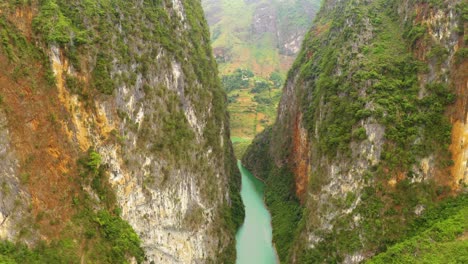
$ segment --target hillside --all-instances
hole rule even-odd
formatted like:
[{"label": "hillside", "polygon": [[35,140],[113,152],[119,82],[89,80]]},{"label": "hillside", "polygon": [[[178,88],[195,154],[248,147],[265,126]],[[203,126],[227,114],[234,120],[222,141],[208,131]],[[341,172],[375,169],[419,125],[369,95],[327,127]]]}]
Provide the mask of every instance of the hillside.
[{"label": "hillside", "polygon": [[410,227],[408,238],[387,248],[386,252],[379,254],[366,263],[372,264],[395,263],[464,263],[468,262],[468,220],[468,200],[466,194],[453,199],[449,199],[436,207],[430,209]]},{"label": "hillside", "polygon": [[252,70],[254,74],[265,78],[275,71],[284,74],[290,67],[301,46],[303,38],[319,6],[320,1],[314,0],[254,0],[250,1],[238,0],[231,1],[225,0],[202,0],[203,5],[212,36],[212,45],[215,57],[219,64],[221,75],[232,73],[239,68]]},{"label": "hillside", "polygon": [[230,141],[226,96],[221,86],[210,44],[209,30],[199,1],[164,0],[160,1],[130,1],[38,0],[26,1],[9,0],[0,2],[0,201],[0,262],[15,263],[221,263],[235,261],[234,234],[243,219],[243,206],[239,196],[240,180]]},{"label": "hillside", "polygon": [[[468,182],[468,137],[468,68],[467,51],[468,9],[466,1],[454,0],[391,0],[349,1],[325,0],[297,58],[288,74],[278,109],[278,117],[274,125],[255,138],[243,158],[243,164],[255,175],[266,182],[266,202],[272,214],[273,236],[281,262],[288,263],[359,263],[387,250],[370,263],[388,263],[389,259],[398,263],[410,263],[415,254],[420,254],[417,261],[442,259],[448,253],[436,250],[453,246],[452,253],[466,245],[466,202],[460,211],[418,230],[412,238],[408,236],[417,220],[432,214],[430,210],[448,198],[465,193]],[[451,260],[466,259],[466,251],[460,250]]]},{"label": "hillside", "polygon": [[313,19],[320,3],[320,0],[257,0],[253,1],[235,0],[202,0],[203,5],[210,28],[212,38],[211,42],[214,54],[219,66],[222,80],[229,97],[229,111],[231,115],[232,134],[238,158],[243,149],[247,146],[253,137],[267,126],[272,124],[276,118],[276,110],[281,94],[281,88],[287,71],[291,66],[300,48],[303,38]]}]

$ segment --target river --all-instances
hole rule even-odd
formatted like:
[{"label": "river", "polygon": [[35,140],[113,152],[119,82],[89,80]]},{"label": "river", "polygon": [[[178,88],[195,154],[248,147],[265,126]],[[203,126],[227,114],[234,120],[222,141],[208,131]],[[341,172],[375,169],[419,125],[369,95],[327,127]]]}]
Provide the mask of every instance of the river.
[{"label": "river", "polygon": [[272,236],[271,217],[264,202],[264,184],[253,176],[247,169],[243,167],[239,160],[238,166],[242,175],[242,183],[241,194],[245,207],[245,219],[244,223],[238,231],[236,235],[236,241],[237,257],[236,264],[273,264],[277,263],[276,253],[272,243]]}]

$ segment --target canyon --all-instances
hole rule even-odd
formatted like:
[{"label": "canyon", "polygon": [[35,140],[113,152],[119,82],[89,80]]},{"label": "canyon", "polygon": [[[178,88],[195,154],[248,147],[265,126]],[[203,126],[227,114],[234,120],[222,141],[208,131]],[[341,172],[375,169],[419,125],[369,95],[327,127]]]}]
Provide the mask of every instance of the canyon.
[{"label": "canyon", "polygon": [[8,0],[0,2],[0,263],[243,263],[418,263],[463,263],[467,261],[468,111],[468,5],[464,0],[325,0],[321,2],[313,0],[184,1],[180,0]]}]

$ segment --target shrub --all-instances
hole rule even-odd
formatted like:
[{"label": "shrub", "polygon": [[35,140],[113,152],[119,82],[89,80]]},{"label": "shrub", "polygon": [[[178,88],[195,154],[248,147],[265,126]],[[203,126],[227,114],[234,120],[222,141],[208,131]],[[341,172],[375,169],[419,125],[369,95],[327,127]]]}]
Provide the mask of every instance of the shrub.
[{"label": "shrub", "polygon": [[270,89],[270,84],[268,82],[264,81],[256,81],[254,87],[251,91],[251,93],[261,93]]},{"label": "shrub", "polygon": [[102,53],[99,53],[96,58],[96,65],[92,73],[94,85],[96,89],[105,94],[110,95],[113,93],[114,87],[114,83],[110,76],[110,62],[108,58]]},{"label": "shrub", "polygon": [[272,83],[273,81],[273,87],[278,88],[280,88],[282,85],[284,81],[282,76],[277,72],[272,72],[270,75],[269,79]]},{"label": "shrub", "polygon": [[462,47],[455,53],[455,63],[458,64],[462,63],[462,62],[468,58],[468,48]]},{"label": "shrub", "polygon": [[91,148],[88,152],[88,159],[86,163],[87,168],[94,174],[97,175],[99,171],[99,168],[101,164],[101,157],[99,153],[92,149]]}]

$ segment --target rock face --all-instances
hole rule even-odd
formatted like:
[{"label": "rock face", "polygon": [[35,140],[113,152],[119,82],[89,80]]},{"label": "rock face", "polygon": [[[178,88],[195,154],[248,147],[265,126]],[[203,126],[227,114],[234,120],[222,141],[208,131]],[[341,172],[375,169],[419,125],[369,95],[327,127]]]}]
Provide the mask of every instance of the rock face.
[{"label": "rock face", "polygon": [[[0,173],[2,184],[0,211],[0,238],[27,242],[34,245],[37,240],[62,238],[64,227],[80,210],[69,206],[82,194],[91,197],[97,211],[109,202],[99,194],[99,187],[80,183],[78,158],[92,148],[100,157],[100,164],[116,197],[115,206],[121,208],[121,217],[131,225],[140,238],[147,263],[197,263],[234,261],[234,231],[243,219],[243,208],[239,197],[240,179],[229,138],[229,120],[225,109],[226,99],[218,80],[216,66],[209,44],[209,34],[199,1],[116,1],[102,2],[49,0],[19,4],[10,1],[0,4],[0,14],[3,46],[0,52],[2,68],[0,94]],[[42,218],[43,214],[54,216],[54,225],[51,229]],[[19,234],[22,228],[32,229],[27,235]]]},{"label": "rock face", "polygon": [[275,3],[258,1],[253,13],[251,28],[251,35],[252,41],[257,41],[270,34],[275,36],[277,45],[281,55],[295,56],[299,51],[308,26],[307,17],[310,21],[314,17],[317,10],[317,4],[313,1],[279,1]]},{"label": "rock face", "polygon": [[8,239],[14,239],[18,234],[18,230],[15,229],[14,224],[17,222],[21,222],[22,214],[16,212],[24,212],[24,207],[30,203],[30,197],[27,192],[21,189],[20,181],[21,177],[18,172],[19,165],[11,145],[9,131],[7,127],[7,120],[5,114],[1,112],[0,117],[0,169],[0,175],[2,182],[0,196],[1,200],[0,211],[0,237]]},{"label": "rock face", "polygon": [[[308,263],[324,261],[347,263],[357,263],[375,254],[404,235],[406,224],[421,214],[425,208],[445,197],[463,191],[468,182],[466,137],[468,85],[466,34],[467,28],[466,3],[458,0],[433,2],[400,0],[388,1],[340,1],[330,0],[324,2],[288,77],[278,111],[278,117],[274,126],[258,136],[243,158],[244,165],[267,182],[267,203],[272,211],[274,236],[281,260],[293,263]],[[287,195],[277,194],[284,183]],[[288,238],[292,243],[280,243]]]},{"label": "rock face", "polygon": [[[279,1],[280,5],[278,13],[277,32],[279,47],[282,54],[296,56],[300,49],[309,24],[306,18],[314,18],[318,10],[320,2],[316,1],[306,1],[300,0],[295,2],[287,1]],[[295,7],[292,12],[284,12],[290,5]],[[303,12],[303,15],[297,14]]]}]

